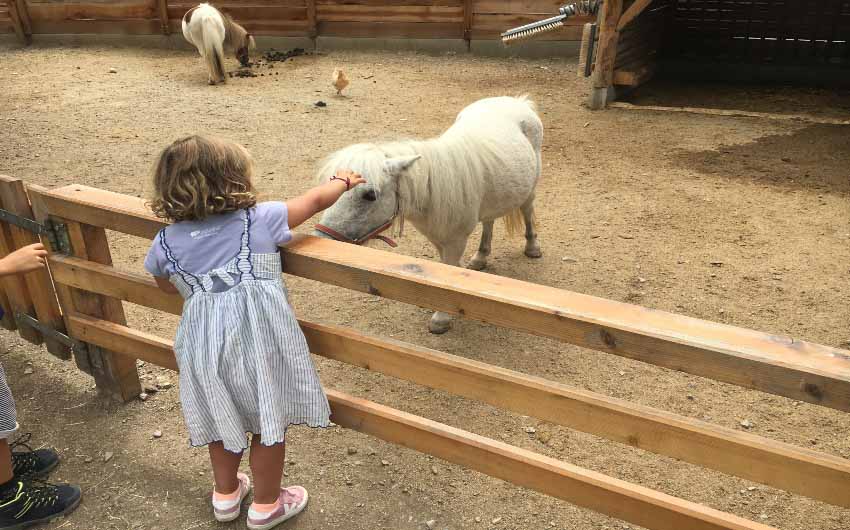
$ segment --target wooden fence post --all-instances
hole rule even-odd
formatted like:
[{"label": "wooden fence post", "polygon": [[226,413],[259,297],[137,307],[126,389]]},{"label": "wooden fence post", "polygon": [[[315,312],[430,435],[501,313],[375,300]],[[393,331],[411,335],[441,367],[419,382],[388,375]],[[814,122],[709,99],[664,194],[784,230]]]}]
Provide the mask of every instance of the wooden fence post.
[{"label": "wooden fence post", "polygon": [[30,45],[32,41],[31,34],[31,25],[24,0],[7,0],[7,5],[14,30],[22,44],[26,45]]},{"label": "wooden fence post", "polygon": [[316,40],[318,36],[318,30],[317,11],[316,0],[306,0],[306,9],[308,24],[308,36],[313,42],[314,49],[317,45]]},{"label": "wooden fence post", "polygon": [[[65,329],[60,309],[49,271],[45,269],[26,274],[23,278],[30,296],[37,319],[42,324],[57,331],[64,333]],[[13,214],[29,219],[33,219],[33,214],[26,191],[25,186],[21,180],[0,174],[0,199],[3,208]],[[10,224],[9,229],[11,235],[13,248],[18,249],[40,241],[39,235]],[[71,354],[70,349],[67,345],[45,335],[44,341],[48,351],[59,358],[70,359]]]},{"label": "wooden fence post", "polygon": [[474,4],[473,0],[465,0],[463,5],[464,9],[463,13],[464,15],[463,38],[465,40],[468,52],[471,51],[471,31],[474,12]]},{"label": "wooden fence post", "polygon": [[[99,389],[122,401],[127,401],[136,397],[142,392],[135,359],[106,350],[89,346],[89,360],[92,365],[92,371]],[[73,255],[80,258],[106,265],[112,265],[112,261],[105,230],[101,228],[74,222],[66,222]],[[74,289],[71,293],[73,303],[76,310],[81,313],[117,323],[126,326],[126,319],[121,301],[116,299],[93,294]]]},{"label": "wooden fence post", "polygon": [[167,7],[167,0],[157,0],[158,13],[161,24],[162,33],[165,35],[170,35],[170,29],[168,12]]},{"label": "wooden fence post", "polygon": [[588,104],[591,109],[596,110],[604,108],[614,97],[613,75],[616,58],[619,37],[618,24],[622,12],[623,0],[605,0],[602,5],[600,13],[600,33],[593,77],[593,87],[591,91]]},{"label": "wooden fence post", "polygon": [[[92,375],[99,389],[117,399],[127,401],[139,395],[141,390],[135,359],[104,349],[89,345],[86,352],[76,352],[75,359],[80,369]],[[57,284],[57,292],[66,320],[75,313],[79,313],[125,325],[126,320],[121,301],[114,298],[107,297]],[[66,226],[73,255],[79,258],[110,266],[112,262],[105,231],[101,228],[70,221],[62,221]],[[30,195],[34,213],[39,222],[46,222],[51,215],[43,199],[42,193],[48,190],[37,186],[30,186]]]},{"label": "wooden fence post", "polygon": [[[12,319],[17,314],[23,314],[34,316],[34,306],[26,282],[17,275],[4,277],[0,280],[9,303],[9,313]],[[15,247],[9,226],[5,223],[0,223],[0,257],[4,257],[14,251]],[[34,344],[40,344],[43,342],[40,332],[29,326],[16,326],[22,338]]]},{"label": "wooden fence post", "polygon": [[11,331],[17,330],[17,325],[15,321],[12,307],[8,296],[4,290],[2,285],[0,285],[0,308],[2,308],[3,314],[2,319],[0,319],[0,326]]}]

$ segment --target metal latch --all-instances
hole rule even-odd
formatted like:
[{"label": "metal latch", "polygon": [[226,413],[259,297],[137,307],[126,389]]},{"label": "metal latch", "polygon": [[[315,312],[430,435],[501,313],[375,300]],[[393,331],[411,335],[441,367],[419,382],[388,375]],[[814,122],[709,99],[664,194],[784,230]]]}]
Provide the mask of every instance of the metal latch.
[{"label": "metal latch", "polygon": [[32,328],[40,332],[43,336],[48,337],[71,348],[75,355],[88,350],[86,343],[79,341],[52,328],[43,324],[39,321],[28,314],[16,312],[15,319],[19,326],[24,325]]},{"label": "metal latch", "polygon": [[71,250],[70,241],[66,225],[62,223],[58,223],[49,219],[43,224],[37,222],[33,220],[13,213],[6,210],[0,209],[0,220],[4,221],[8,223],[28,231],[45,237],[53,250],[65,254],[70,254]]}]

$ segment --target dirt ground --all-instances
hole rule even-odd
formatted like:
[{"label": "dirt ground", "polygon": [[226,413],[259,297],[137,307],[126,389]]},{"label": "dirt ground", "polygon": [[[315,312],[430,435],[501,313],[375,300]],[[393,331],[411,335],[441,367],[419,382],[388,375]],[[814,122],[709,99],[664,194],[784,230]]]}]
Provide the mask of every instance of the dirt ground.
[{"label": "dirt ground", "polygon": [[[38,44],[26,50],[0,46],[0,171],[48,187],[77,182],[143,197],[150,192],[149,176],[156,152],[179,135],[200,132],[225,136],[245,144],[255,156],[258,184],[270,199],[290,197],[309,188],[318,159],[354,141],[437,135],[464,105],[484,96],[528,93],[538,102],[546,130],[543,177],[536,202],[543,259],[525,259],[521,242],[496,234],[489,272],[603,297],[837,346],[850,347],[850,132],[847,127],[758,119],[620,110],[593,113],[582,107],[588,85],[576,77],[573,59],[531,60],[386,52],[343,52],[296,58],[254,78],[233,78],[226,86],[208,87],[200,58],[188,50]],[[74,514],[49,526],[70,530],[243,528],[245,520],[224,526],[213,522],[208,498],[212,483],[204,450],[188,449],[176,386],[122,406],[99,399],[90,378],[4,331],[0,355],[18,403],[20,423],[40,444],[58,447],[65,461],[54,478],[81,484],[85,501]],[[737,429],[748,419],[757,434],[850,459],[850,415],[470,321],[458,321],[446,336],[430,336],[426,330],[427,310],[288,277],[296,311],[304,317],[407,341]],[[289,436],[288,481],[305,485],[313,495],[309,509],[284,529],[424,529],[430,520],[436,529],[626,529],[627,524],[341,428],[318,431],[294,427]],[[386,377],[317,358],[325,385],[786,530],[845,530],[850,527],[850,511]],[[848,93],[765,87],[677,87],[667,84],[648,88],[631,101],[849,117]],[[118,265],[138,271],[148,244],[133,237],[112,235],[113,252]],[[171,337],[177,319],[127,305],[131,325]],[[436,256],[422,236],[409,229],[396,251],[428,259]],[[352,81],[345,97],[336,97],[330,83],[332,69],[340,65]],[[144,383],[175,374],[142,364]]]}]

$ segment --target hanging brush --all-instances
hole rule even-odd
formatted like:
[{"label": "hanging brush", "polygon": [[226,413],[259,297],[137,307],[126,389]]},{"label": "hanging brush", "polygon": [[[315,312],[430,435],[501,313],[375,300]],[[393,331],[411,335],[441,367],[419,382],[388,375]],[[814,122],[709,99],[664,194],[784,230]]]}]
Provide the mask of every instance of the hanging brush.
[{"label": "hanging brush", "polygon": [[503,43],[507,44],[511,44],[517,41],[531,38],[541,33],[551,31],[560,28],[569,17],[576,16],[580,16],[595,15],[602,0],[581,0],[570,4],[566,5],[559,8],[559,15],[540,21],[524,25],[504,32],[501,36]]}]

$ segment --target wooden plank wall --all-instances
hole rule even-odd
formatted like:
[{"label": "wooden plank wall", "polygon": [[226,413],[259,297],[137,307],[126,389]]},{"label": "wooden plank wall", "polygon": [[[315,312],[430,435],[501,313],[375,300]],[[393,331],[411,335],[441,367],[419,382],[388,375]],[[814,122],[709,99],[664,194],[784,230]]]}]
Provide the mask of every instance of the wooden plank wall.
[{"label": "wooden plank wall", "polygon": [[821,65],[842,68],[850,68],[850,2],[843,0],[829,0],[804,2],[789,0],[761,0],[757,2],[738,0],[670,0],[673,8],[667,42],[667,47],[671,55],[717,62],[759,64]]},{"label": "wooden plank wall", "polygon": [[[399,38],[498,39],[504,30],[555,15],[563,0],[223,0],[214,4],[256,35]],[[35,34],[80,33],[147,34],[180,33],[182,18],[186,11],[198,3],[193,0],[136,0],[63,2],[54,0],[26,0]],[[561,31],[545,33],[543,40],[579,40],[581,27],[589,18],[575,18]],[[0,27],[6,19],[7,24],[0,31],[12,31],[4,0],[0,0]],[[168,20],[164,25],[160,12],[161,3]]]},{"label": "wooden plank wall", "polygon": [[[654,0],[633,20],[622,30],[619,36],[615,61],[614,84],[622,86],[637,86],[648,80],[656,70],[658,55],[661,45],[665,19],[670,4],[660,0]],[[626,1],[622,12],[627,12],[635,1]]]},{"label": "wooden plank wall", "polygon": [[0,0],[0,34],[9,33],[13,33],[14,31],[8,5],[6,1]]}]

